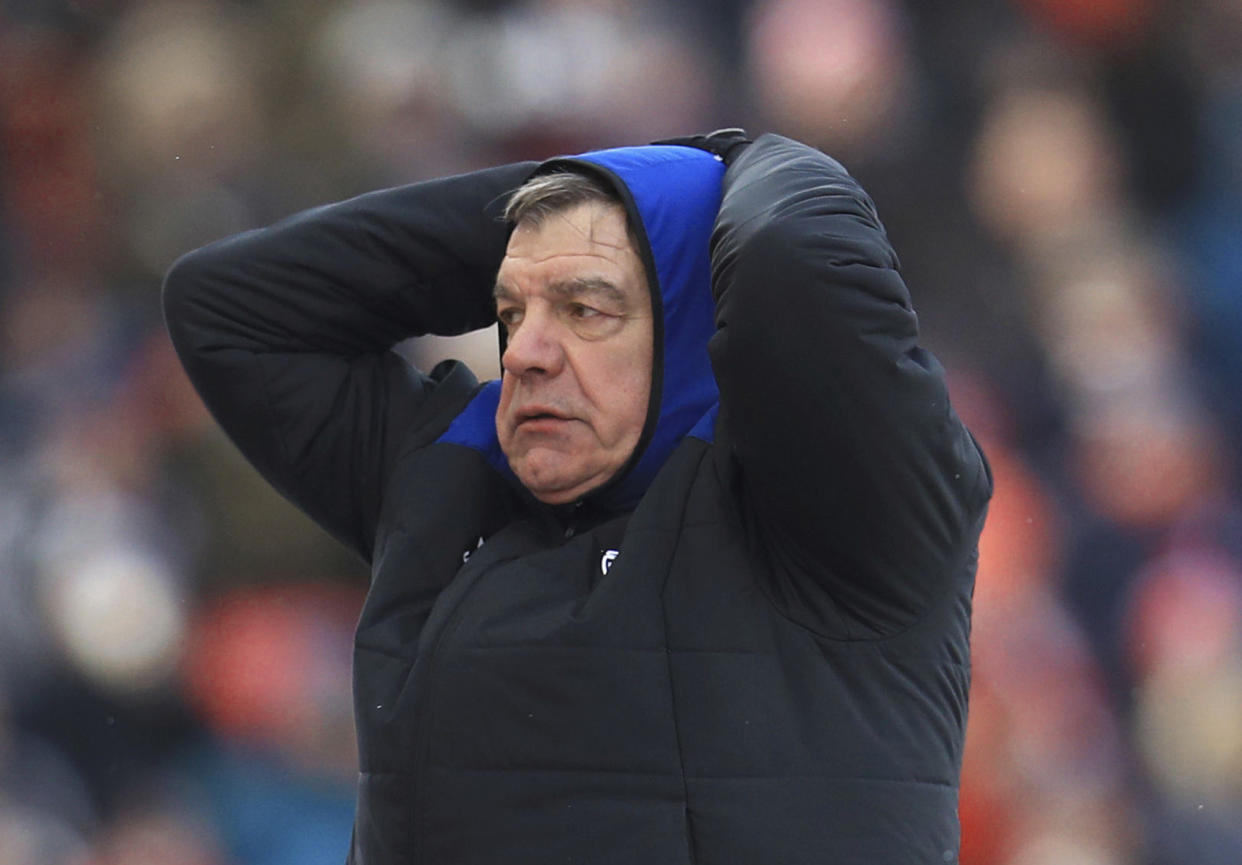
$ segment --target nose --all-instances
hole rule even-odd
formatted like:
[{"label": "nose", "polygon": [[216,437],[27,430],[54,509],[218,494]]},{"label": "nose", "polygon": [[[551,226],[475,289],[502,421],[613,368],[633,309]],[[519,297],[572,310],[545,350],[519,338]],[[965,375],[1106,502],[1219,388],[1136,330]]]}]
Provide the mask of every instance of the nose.
[{"label": "nose", "polygon": [[508,337],[505,351],[501,361],[505,372],[518,376],[541,375],[553,376],[560,372],[564,362],[564,347],[555,321],[552,316],[537,308],[527,307],[521,323]]}]

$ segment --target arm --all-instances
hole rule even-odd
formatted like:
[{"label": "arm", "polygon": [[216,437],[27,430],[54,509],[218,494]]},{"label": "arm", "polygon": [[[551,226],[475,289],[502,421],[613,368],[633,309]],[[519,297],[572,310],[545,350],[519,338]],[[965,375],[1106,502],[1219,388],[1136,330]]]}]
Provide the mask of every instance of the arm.
[{"label": "arm", "polygon": [[191,380],[220,425],[267,480],[325,528],[369,559],[388,459],[433,393],[447,389],[469,393],[475,381],[463,368],[436,380],[412,368],[388,349],[406,337],[430,333],[449,335],[485,327],[494,321],[491,286],[508,237],[500,216],[505,195],[523,182],[534,164],[520,164],[373,193],[299,214],[273,226],[222,240],[182,257],[167,274],[164,287],[164,313],[175,346]]},{"label": "arm", "polygon": [[879,633],[913,622],[964,568],[976,541],[991,482],[982,454],[951,408],[941,365],[918,345],[917,320],[891,248],[870,199],[838,163],[809,147],[769,134],[745,150],[730,167],[711,249],[718,329],[710,350],[721,393],[721,414],[763,542],[782,572],[802,587],[819,587],[834,606]]}]

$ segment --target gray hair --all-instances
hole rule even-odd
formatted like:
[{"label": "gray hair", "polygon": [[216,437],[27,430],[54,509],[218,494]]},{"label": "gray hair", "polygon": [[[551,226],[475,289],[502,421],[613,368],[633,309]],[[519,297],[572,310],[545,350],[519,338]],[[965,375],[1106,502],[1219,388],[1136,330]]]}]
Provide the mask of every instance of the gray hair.
[{"label": "gray hair", "polygon": [[550,216],[569,210],[580,204],[594,202],[620,207],[626,215],[627,234],[637,250],[637,239],[629,215],[619,194],[598,177],[578,171],[560,169],[550,173],[542,174],[530,179],[514,192],[504,209],[503,218],[511,225],[527,224],[537,228]]}]

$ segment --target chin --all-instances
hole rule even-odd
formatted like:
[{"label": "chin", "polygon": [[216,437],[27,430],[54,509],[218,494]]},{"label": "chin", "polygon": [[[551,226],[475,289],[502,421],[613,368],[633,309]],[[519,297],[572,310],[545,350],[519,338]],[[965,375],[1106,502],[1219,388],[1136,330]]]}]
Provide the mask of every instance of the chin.
[{"label": "chin", "polygon": [[540,501],[547,504],[566,504],[577,500],[601,484],[602,480],[593,475],[583,476],[582,471],[570,471],[570,467],[559,464],[560,460],[541,461],[528,459],[511,465],[520,482]]},{"label": "chin", "polygon": [[569,504],[577,500],[581,496],[572,490],[568,491],[557,490],[551,491],[538,491],[528,486],[528,488],[536,499],[544,504],[553,505]]},{"label": "chin", "polygon": [[553,483],[540,483],[519,474],[519,479],[535,498],[546,504],[558,505],[573,502],[589,491],[590,487],[580,484],[569,486]]},{"label": "chin", "polygon": [[511,465],[516,475],[523,485],[540,501],[550,504],[559,504],[571,501],[575,498],[581,482],[564,472],[562,467],[544,461],[527,459]]}]

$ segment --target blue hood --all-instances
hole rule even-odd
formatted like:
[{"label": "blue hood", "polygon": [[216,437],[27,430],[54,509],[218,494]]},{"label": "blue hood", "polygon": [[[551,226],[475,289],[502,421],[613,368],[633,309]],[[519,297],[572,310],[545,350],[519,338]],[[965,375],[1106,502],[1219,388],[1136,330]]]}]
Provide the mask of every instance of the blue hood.
[{"label": "blue hood", "polygon": [[[726,166],[714,156],[697,148],[662,145],[610,149],[547,161],[534,174],[566,169],[592,173],[612,186],[625,204],[637,236],[650,287],[656,326],[652,389],[646,425],[633,455],[612,480],[586,496],[592,501],[613,511],[634,507],[678,443],[688,435],[711,441],[719,395],[706,347],[715,330],[713,299],[710,284],[709,239],[721,199],[721,183]],[[439,440],[466,445],[481,451],[494,467],[516,481],[496,438],[494,419],[499,399],[500,381],[488,382]]]}]

